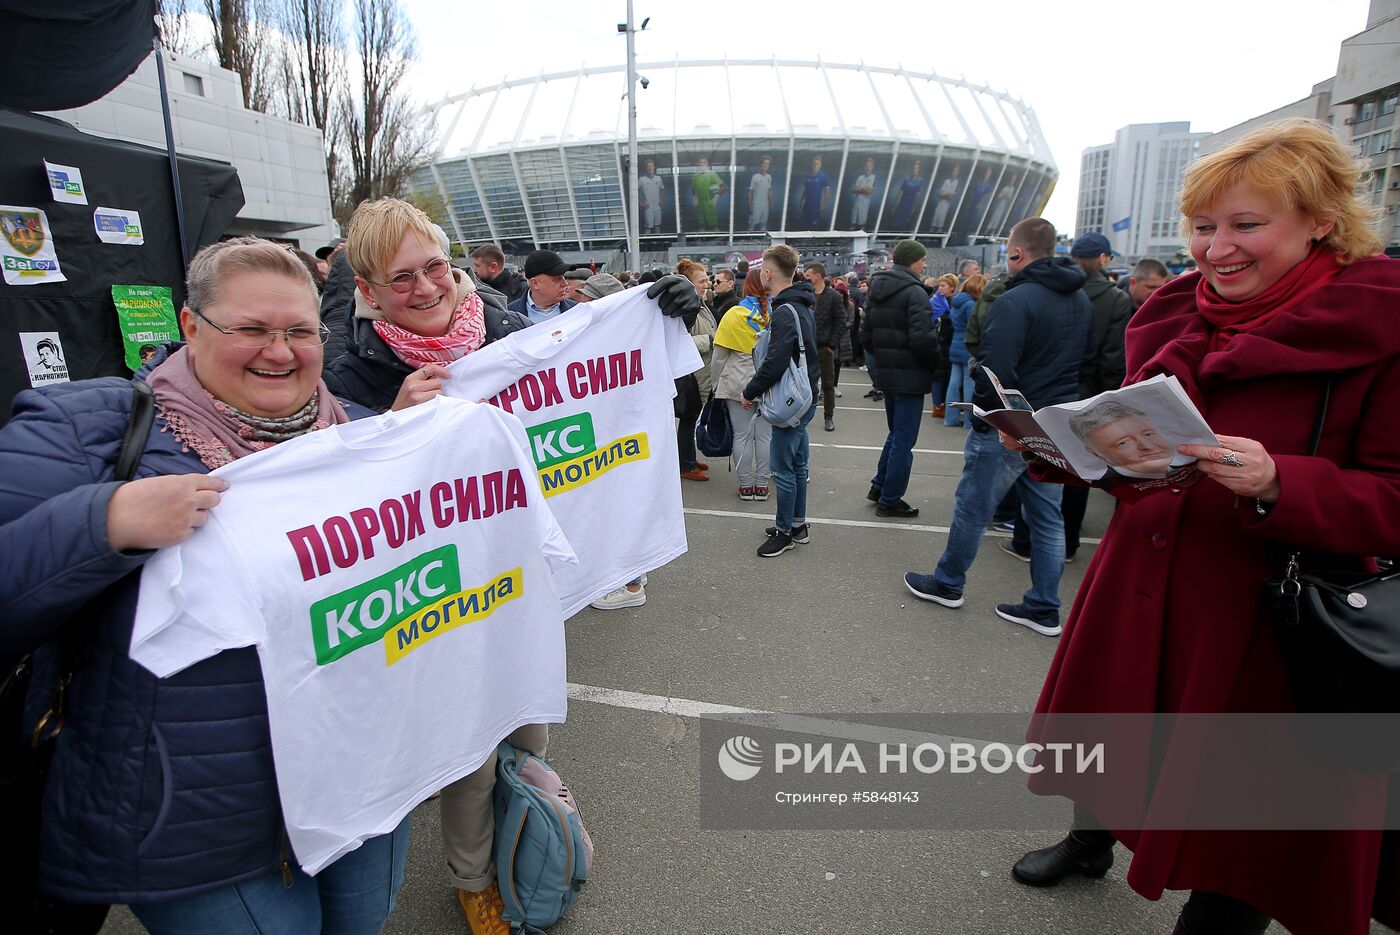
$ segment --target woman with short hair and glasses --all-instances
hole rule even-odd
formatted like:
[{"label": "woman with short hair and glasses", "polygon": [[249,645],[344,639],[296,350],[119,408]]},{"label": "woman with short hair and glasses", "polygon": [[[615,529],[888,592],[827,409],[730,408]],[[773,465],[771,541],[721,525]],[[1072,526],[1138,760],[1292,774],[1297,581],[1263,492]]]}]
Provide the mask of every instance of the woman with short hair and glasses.
[{"label": "woman with short hair and glasses", "polygon": [[326,380],[332,391],[378,411],[398,410],[439,395],[446,365],[489,343],[531,325],[524,315],[507,309],[505,296],[449,263],[446,237],[424,212],[405,201],[387,198],[361,204],[351,219],[346,244],[347,258],[355,274],[356,293],[345,353],[327,365]]},{"label": "woman with short hair and glasses", "polygon": [[[156,549],[177,545],[205,523],[226,485],[208,472],[261,449],[371,413],[335,399],[320,377],[326,329],[319,321],[317,295],[310,273],[293,254],[271,242],[245,236],[206,247],[191,262],[181,324],[186,342],[161,345],[132,380],[108,376],[19,393],[11,420],[0,432],[0,527],[27,548],[7,551],[0,566],[0,653],[11,660],[33,652],[34,670],[29,699],[32,720],[55,700],[54,686],[69,678],[43,795],[38,863],[40,891],[69,903],[126,903],[152,933],[377,933],[392,910],[404,875],[409,821],[354,850],[311,878],[299,870],[281,818],[262,672],[255,647],[226,650],[166,678],[158,678],[128,657],[141,569]],[[134,401],[133,381],[144,381],[153,393],[155,416],[131,481],[114,477]]]}]

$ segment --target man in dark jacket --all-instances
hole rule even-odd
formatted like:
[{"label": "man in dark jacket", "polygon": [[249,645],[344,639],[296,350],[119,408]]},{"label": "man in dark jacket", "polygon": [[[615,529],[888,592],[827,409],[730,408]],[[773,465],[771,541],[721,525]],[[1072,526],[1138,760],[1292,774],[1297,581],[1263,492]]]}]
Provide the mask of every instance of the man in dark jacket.
[{"label": "man in dark jacket", "polygon": [[515,301],[526,289],[525,279],[518,273],[506,267],[504,254],[496,244],[490,243],[481,246],[472,251],[471,256],[476,277],[480,281],[506,296],[507,302]]},{"label": "man in dark jacket", "polygon": [[720,267],[715,270],[714,279],[714,298],[711,310],[717,326],[723,319],[726,312],[740,301],[739,289],[736,283],[734,272],[726,267]]},{"label": "man in dark jacket", "polygon": [[[1077,399],[1081,377],[1093,355],[1092,309],[1082,287],[1087,277],[1071,259],[1054,257],[1055,231],[1050,222],[1032,217],[1013,226],[1007,247],[1008,285],[986,317],[980,348],[981,365],[996,375],[1006,388],[1019,389],[1035,409]],[[1031,531],[1031,586],[1020,603],[997,604],[997,615],[1047,636],[1060,635],[1058,583],[1064,567],[1064,530],[1060,513],[1061,485],[1037,482],[1029,474],[1020,453],[1004,448],[995,429],[976,419],[965,446],[965,462],[946,548],[933,574],[906,573],[905,586],[916,596],[954,609],[964,603],[962,592],[985,530],[997,503],[1014,484]],[[999,407],[989,378],[979,375],[975,400],[984,411]]]},{"label": "man in dark jacket", "polygon": [[876,514],[883,517],[915,517],[919,511],[903,500],[912,467],[912,451],[918,436],[922,413],[922,399],[930,390],[942,356],[930,306],[931,290],[920,281],[927,260],[927,249],[914,240],[904,240],[895,245],[892,268],[871,275],[868,301],[860,330],[861,342],[868,360],[873,357],[875,366],[874,386],[884,394],[888,434],[866,499],[876,502]]},{"label": "man in dark jacket", "polygon": [[839,349],[842,331],[845,327],[845,303],[841,293],[828,285],[825,265],[815,261],[806,267],[803,275],[811,285],[815,298],[814,314],[817,348],[820,368],[825,431],[833,431],[836,389],[839,378]]},{"label": "man in dark jacket", "polygon": [[[1100,233],[1092,232],[1079,237],[1071,247],[1070,255],[1087,276],[1084,290],[1091,302],[1096,353],[1080,377],[1079,398],[1087,398],[1121,386],[1125,376],[1124,333],[1134,310],[1133,302],[1128,292],[1114,287],[1102,272],[1111,265],[1114,252],[1107,238]],[[1066,562],[1073,562],[1080,544],[1080,533],[1090,491],[1087,486],[1065,486],[1061,504],[1066,540]],[[1002,544],[1003,549],[1028,562],[1031,556],[1030,534],[1024,518],[1017,518],[1011,545]]]},{"label": "man in dark jacket", "polygon": [[809,447],[807,427],[816,411],[815,396],[819,378],[812,292],[807,282],[793,283],[799,260],[797,252],[789,245],[777,245],[765,251],[761,273],[771,306],[767,353],[741,395],[744,409],[752,408],[756,399],[780,381],[792,361],[804,356],[813,401],[796,426],[773,426],[770,448],[770,465],[776,493],[776,526],[768,528],[768,538],[756,553],[761,557],[773,557],[810,540],[806,511]]},{"label": "man in dark jacket", "polygon": [[547,250],[537,250],[526,257],[525,272],[528,288],[519,296],[508,304],[508,308],[523,315],[533,324],[542,323],[570,309],[577,303],[567,298],[567,282],[565,275],[569,268],[558,254]]}]

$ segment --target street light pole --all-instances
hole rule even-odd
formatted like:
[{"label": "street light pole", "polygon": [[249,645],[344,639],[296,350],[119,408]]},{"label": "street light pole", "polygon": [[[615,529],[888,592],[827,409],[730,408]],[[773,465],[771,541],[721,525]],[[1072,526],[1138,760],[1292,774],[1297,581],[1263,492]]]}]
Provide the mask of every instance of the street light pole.
[{"label": "street light pole", "polygon": [[626,45],[627,66],[628,130],[628,188],[629,194],[628,267],[641,270],[640,253],[638,155],[636,91],[637,80],[635,50],[635,34],[633,10],[633,0],[627,0]]}]

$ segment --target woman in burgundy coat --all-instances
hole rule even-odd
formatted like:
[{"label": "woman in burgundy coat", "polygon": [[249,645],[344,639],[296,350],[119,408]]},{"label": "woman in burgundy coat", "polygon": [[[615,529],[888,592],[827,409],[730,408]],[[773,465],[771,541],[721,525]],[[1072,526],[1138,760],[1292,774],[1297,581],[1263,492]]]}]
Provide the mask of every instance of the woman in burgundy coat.
[{"label": "woman in burgundy coat", "polygon": [[[1381,255],[1371,209],[1355,192],[1363,169],[1324,124],[1291,121],[1262,128],[1188,168],[1181,207],[1198,269],[1162,287],[1138,312],[1126,333],[1128,384],[1160,374],[1175,374],[1216,433],[1222,447],[1183,446],[1207,476],[1194,485],[1120,503],[1082,584],[1037,705],[1038,714],[1285,712],[1296,710],[1288,675],[1261,599],[1261,581],[1282,574],[1279,550],[1289,544],[1345,556],[1400,555],[1400,267]],[[1260,932],[1273,917],[1295,935],[1367,932],[1370,917],[1400,926],[1400,858],[1396,831],[1101,830],[1080,800],[1073,832],[1057,845],[1025,855],[1012,871],[1020,882],[1046,887],[1073,873],[1101,877],[1112,863],[1114,837],[1134,853],[1126,880],[1140,895],[1157,900],[1165,889],[1192,890],[1175,932]],[[1353,775],[1323,793],[1379,812],[1386,804],[1387,778]],[[1181,760],[1166,746],[1159,780],[1211,787],[1211,769]],[[1331,400],[1317,457],[1308,457],[1310,433],[1327,379],[1332,378]],[[1057,781],[1041,773],[1030,784],[1040,794],[1064,793]],[[1149,809],[1164,793],[1161,784],[1143,794]],[[1054,471],[1041,463],[1037,473],[1050,480]]]}]

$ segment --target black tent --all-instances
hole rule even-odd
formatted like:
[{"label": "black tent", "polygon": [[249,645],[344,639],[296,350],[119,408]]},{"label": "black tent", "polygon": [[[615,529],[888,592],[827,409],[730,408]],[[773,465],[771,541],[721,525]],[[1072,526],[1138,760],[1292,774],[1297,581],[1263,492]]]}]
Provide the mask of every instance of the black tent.
[{"label": "black tent", "polygon": [[[177,310],[183,298],[183,274],[168,154],[164,150],[87,135],[62,121],[0,106],[0,137],[6,144],[0,154],[0,203],[41,208],[48,217],[55,247],[66,282],[12,286],[0,281],[0,420],[8,416],[8,401],[30,384],[18,334],[22,332],[58,332],[71,379],[130,373],[123,364],[123,349],[110,287],[115,284],[170,286]],[[191,251],[218,239],[245,203],[235,168],[224,163],[181,155],[179,162],[185,228]],[[96,206],[137,210],[141,215],[145,244],[134,246],[102,243],[95,234],[93,213]],[[44,160],[82,169],[88,205],[60,203],[51,200]]]}]

